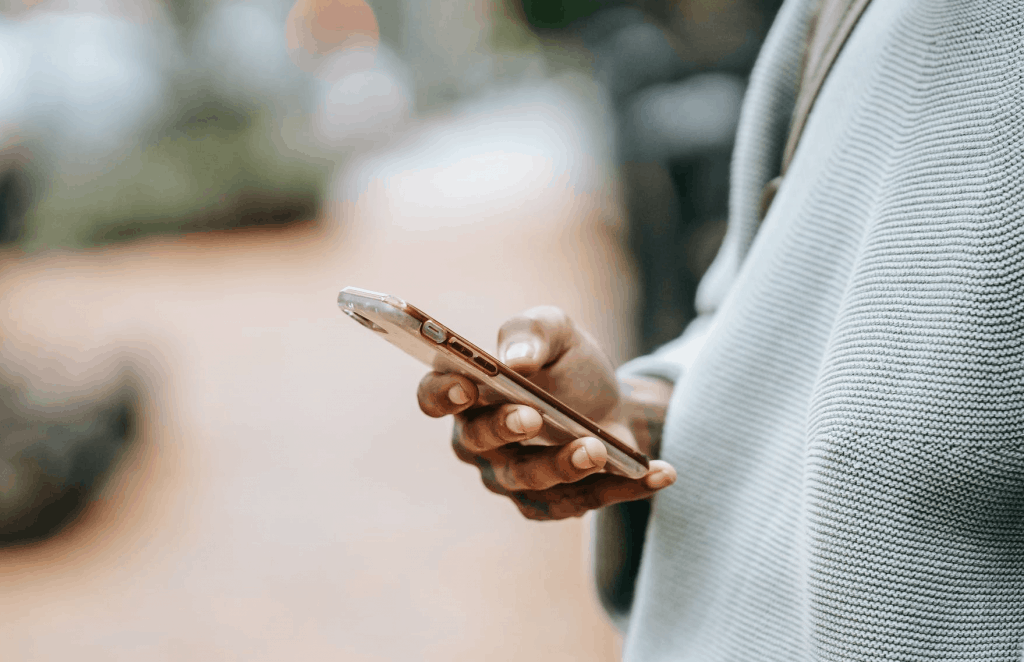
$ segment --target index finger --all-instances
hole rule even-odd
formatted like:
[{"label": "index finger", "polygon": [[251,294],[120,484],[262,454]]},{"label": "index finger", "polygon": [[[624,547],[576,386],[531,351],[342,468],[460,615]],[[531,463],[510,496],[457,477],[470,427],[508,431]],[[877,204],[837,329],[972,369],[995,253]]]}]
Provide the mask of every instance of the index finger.
[{"label": "index finger", "polygon": [[432,372],[424,376],[417,389],[417,397],[420,408],[427,415],[435,418],[458,413],[470,407],[476,400],[478,396],[478,389],[472,381],[460,374]]},{"label": "index finger", "polygon": [[498,333],[498,356],[501,361],[524,376],[529,376],[539,371],[545,366],[555,362],[575,345],[578,337],[576,329],[570,318],[559,308],[552,306],[543,306],[530,309],[504,323]]}]

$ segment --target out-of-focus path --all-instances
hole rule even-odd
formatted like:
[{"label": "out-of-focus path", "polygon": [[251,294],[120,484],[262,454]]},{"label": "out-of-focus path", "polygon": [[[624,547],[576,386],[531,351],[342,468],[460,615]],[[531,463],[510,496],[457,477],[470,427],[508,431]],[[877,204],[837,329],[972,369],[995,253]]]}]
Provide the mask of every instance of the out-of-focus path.
[{"label": "out-of-focus path", "polygon": [[501,320],[538,302],[562,305],[599,336],[619,361],[628,350],[633,290],[632,269],[624,259],[614,203],[570,127],[551,128],[533,111],[462,117],[457,130],[426,128],[405,146],[365,164],[342,181],[325,225],[152,240],[87,253],[0,254],[1,363],[38,381],[60,382],[92,367],[116,343],[147,362],[151,393],[140,442],[81,520],[51,542],[0,552],[0,658],[7,660],[262,660],[429,661],[614,660],[618,639],[599,611],[589,582],[583,522],[540,524],[523,521],[513,506],[482,488],[474,469],[456,462],[448,447],[449,422],[427,419],[416,408],[414,390],[423,368],[337,313],[336,290],[349,284],[396,293],[491,349]]}]

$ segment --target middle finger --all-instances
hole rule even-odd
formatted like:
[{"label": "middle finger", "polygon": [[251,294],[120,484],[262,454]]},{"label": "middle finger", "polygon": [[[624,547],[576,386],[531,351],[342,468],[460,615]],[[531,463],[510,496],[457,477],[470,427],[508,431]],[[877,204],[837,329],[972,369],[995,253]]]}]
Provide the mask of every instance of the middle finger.
[{"label": "middle finger", "polygon": [[541,430],[543,422],[539,413],[530,407],[519,405],[508,404],[497,407],[466,411],[461,417],[456,427],[456,438],[452,443],[469,453],[477,455],[486,453],[511,443],[526,441],[535,437]]}]

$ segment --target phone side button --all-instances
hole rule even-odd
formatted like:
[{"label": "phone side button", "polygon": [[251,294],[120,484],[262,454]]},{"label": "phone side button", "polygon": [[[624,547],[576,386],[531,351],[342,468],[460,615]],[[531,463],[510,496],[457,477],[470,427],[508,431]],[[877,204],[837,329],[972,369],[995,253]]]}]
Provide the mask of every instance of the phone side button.
[{"label": "phone side button", "polygon": [[428,321],[424,322],[421,328],[422,334],[436,343],[443,344],[447,339],[447,335],[441,327],[429,319]]},{"label": "phone side button", "polygon": [[474,363],[475,363],[485,370],[488,374],[492,375],[497,375],[497,369],[495,365],[483,358],[479,356],[475,356],[473,359]]}]

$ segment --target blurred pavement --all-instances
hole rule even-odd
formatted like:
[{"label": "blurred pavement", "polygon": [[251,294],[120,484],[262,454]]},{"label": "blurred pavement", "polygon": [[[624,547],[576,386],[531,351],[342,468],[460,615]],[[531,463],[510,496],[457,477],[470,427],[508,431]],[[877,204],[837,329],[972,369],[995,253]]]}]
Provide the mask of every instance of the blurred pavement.
[{"label": "blurred pavement", "polygon": [[104,362],[103,349],[118,343],[151,365],[141,439],[82,518],[53,540],[0,553],[0,660],[147,660],[542,661],[618,659],[618,638],[599,610],[590,583],[583,521],[541,525],[523,520],[512,505],[482,488],[475,469],[457,462],[448,448],[449,421],[427,419],[415,407],[415,385],[425,369],[338,313],[337,290],[351,284],[402,296],[488,349],[502,320],[527,306],[550,302],[564,307],[602,340],[618,362],[627,357],[633,337],[634,276],[622,250],[623,228],[597,152],[564,103],[540,100],[465,108],[452,119],[423,125],[390,152],[356,163],[337,183],[326,221],[282,229],[164,237],[87,251],[0,255],[0,363],[31,379],[59,383]]}]

